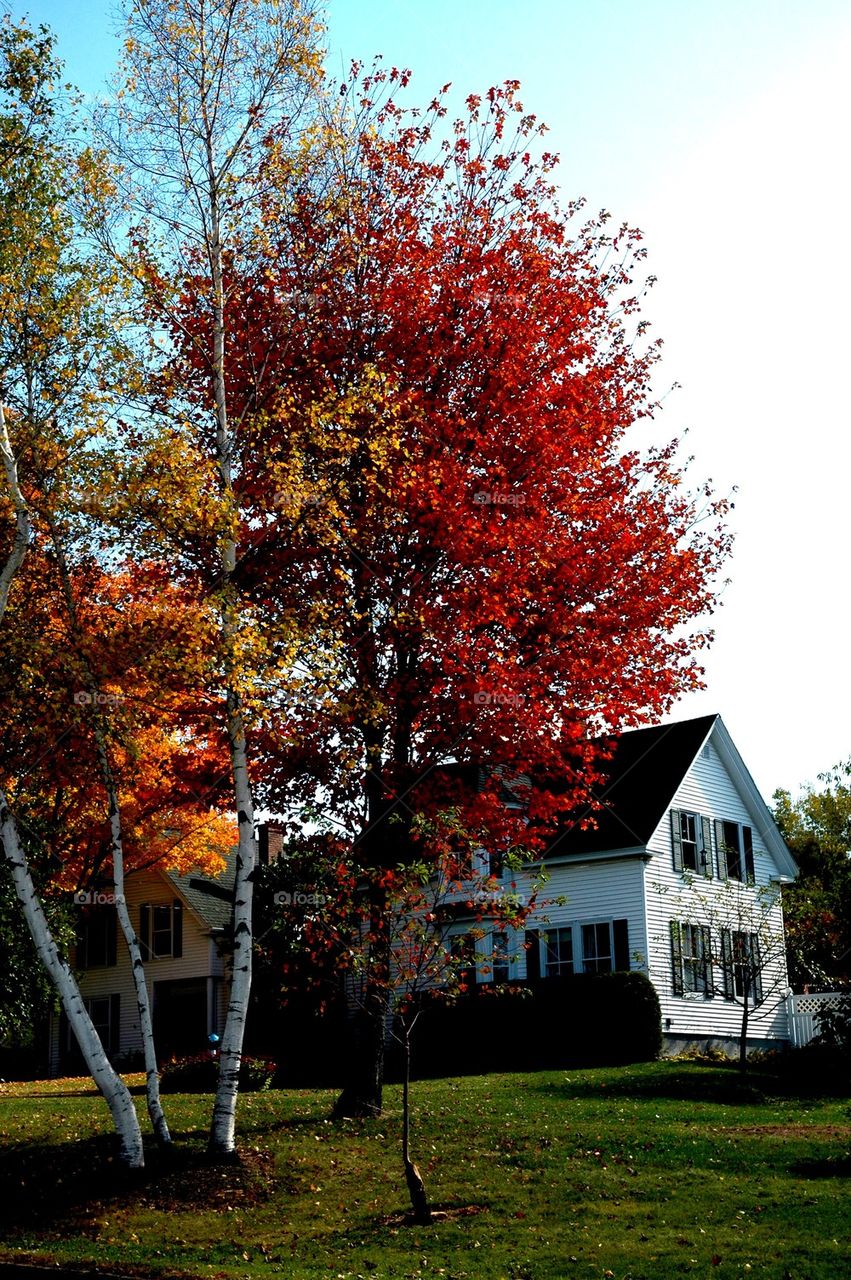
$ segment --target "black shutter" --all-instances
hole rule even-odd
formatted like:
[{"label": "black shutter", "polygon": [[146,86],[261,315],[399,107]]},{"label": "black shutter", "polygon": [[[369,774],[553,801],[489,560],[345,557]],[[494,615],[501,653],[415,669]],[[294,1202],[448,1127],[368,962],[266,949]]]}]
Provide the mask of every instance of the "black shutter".
[{"label": "black shutter", "polygon": [[541,975],[540,957],[539,934],[538,930],[528,930],[525,934],[527,979],[532,981],[540,979]]},{"label": "black shutter", "polygon": [[681,818],[680,811],[676,810],[671,810],[671,827],[672,837],[673,867],[675,871],[683,871],[683,866],[682,839],[681,826]]},{"label": "black shutter", "polygon": [[613,921],[612,927],[613,937],[613,966],[616,971],[630,970],[629,938],[628,933],[628,919],[618,919]]},{"label": "black shutter", "polygon": [[682,947],[681,930],[679,922],[671,920],[670,925],[671,935],[672,969],[673,980],[672,984],[674,995],[683,995],[684,991],[682,963]]},{"label": "black shutter", "polygon": [[175,958],[181,958],[183,953],[183,926],[182,905],[179,900],[174,900],[173,906],[172,925],[172,956]]},{"label": "black shutter", "polygon": [[110,908],[106,908],[108,913],[106,919],[106,966],[114,966],[117,964],[117,912]]},{"label": "black shutter", "polygon": [[700,828],[702,836],[701,861],[701,869],[703,874],[709,878],[713,878],[712,833],[712,825],[709,817],[701,816],[700,821]]},{"label": "black shutter", "polygon": [[141,955],[144,962],[150,959],[150,946],[151,936],[150,932],[151,916],[150,904],[142,904],[140,907],[140,919],[139,940]]},{"label": "black shutter", "polygon": [[723,979],[723,989],[725,999],[731,1000],[735,999],[735,988],[732,939],[731,930],[722,928],[721,935],[721,948]]},{"label": "black shutter", "polygon": [[700,926],[700,931],[705,988],[706,996],[714,996],[713,966],[711,931],[709,926]]},{"label": "black shutter", "polygon": [[753,834],[750,826],[742,826],[744,862],[744,877],[747,883],[754,883],[755,879],[753,845]]},{"label": "black shutter", "polygon": [[724,824],[722,819],[715,819],[716,844],[718,863],[718,874],[720,879],[724,880],[728,879],[728,871],[726,849],[726,843],[724,833]]},{"label": "black shutter", "polygon": [[110,1004],[109,1043],[105,1048],[111,1056],[118,1055],[120,1051],[120,994],[113,994],[109,996]]}]

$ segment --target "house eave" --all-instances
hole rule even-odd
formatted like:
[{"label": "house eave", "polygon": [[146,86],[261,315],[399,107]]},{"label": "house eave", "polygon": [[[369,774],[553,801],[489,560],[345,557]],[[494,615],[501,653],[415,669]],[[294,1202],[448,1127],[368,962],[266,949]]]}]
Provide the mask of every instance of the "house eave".
[{"label": "house eave", "polygon": [[557,866],[568,866],[593,862],[616,861],[627,859],[639,859],[646,862],[650,861],[652,855],[646,845],[638,845],[624,848],[555,855],[551,857],[544,857],[524,862],[524,868],[533,869],[539,867],[549,868]]}]

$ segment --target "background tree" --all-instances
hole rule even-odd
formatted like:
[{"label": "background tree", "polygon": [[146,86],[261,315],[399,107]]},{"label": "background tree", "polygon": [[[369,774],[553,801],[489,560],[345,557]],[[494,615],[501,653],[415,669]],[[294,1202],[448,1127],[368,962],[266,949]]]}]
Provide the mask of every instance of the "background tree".
[{"label": "background tree", "polygon": [[[373,934],[378,935],[385,906],[381,875],[403,859],[413,816],[460,805],[464,824],[490,849],[532,840],[545,849],[548,826],[594,783],[592,736],[654,719],[701,678],[696,656],[709,634],[694,621],[713,607],[712,580],[727,550],[722,502],[688,496],[671,446],[642,456],[627,443],[628,428],[657,409],[649,385],[658,352],[636,317],[643,256],[639,234],[625,227],[610,235],[605,215],[582,224],[579,204],[560,209],[552,184],[553,156],[533,160],[539,129],[522,110],[514,83],[468,100],[466,116],[446,130],[441,98],[424,117],[400,109],[392,98],[408,76],[380,71],[345,85],[340,117],[325,132],[325,170],[293,191],[292,168],[272,136],[264,168],[264,232],[250,270],[234,271],[230,306],[240,334],[229,366],[232,402],[255,417],[235,490],[244,519],[238,582],[262,616],[302,638],[265,725],[269,805],[321,807],[352,841],[358,869],[375,873]],[[203,384],[207,375],[192,334],[206,326],[203,299],[188,276],[173,334],[180,385]],[[380,1108],[381,1001],[376,999],[371,1056],[341,1104],[354,1112]],[[504,804],[499,770],[560,780],[535,789],[525,805]],[[374,948],[378,991],[386,981],[387,948]]]},{"label": "background tree", "polygon": [[[4,18],[0,32],[0,415],[0,460],[3,470],[0,510],[0,618],[4,631],[26,588],[20,578],[33,537],[28,468],[32,456],[49,447],[58,465],[81,452],[98,431],[100,400],[97,369],[103,369],[112,347],[105,316],[113,282],[95,259],[82,257],[77,249],[71,199],[78,172],[76,158],[65,143],[68,126],[52,89],[59,72],[50,35],[42,28],[37,34]],[[25,840],[9,802],[6,776],[0,794],[0,836],[14,887],[39,957],[56,988],[90,1070],[109,1107],[120,1140],[122,1161],[135,1169],[143,1164],[142,1136],[131,1096],[107,1059],[69,967],[51,931],[31,873]]]},{"label": "background tree", "polygon": [[[219,620],[216,648],[224,697],[239,834],[234,905],[232,983],[220,1054],[220,1073],[210,1133],[211,1151],[232,1154],[240,1058],[251,983],[251,903],[255,862],[254,805],[247,736],[253,677],[258,655],[236,574],[242,550],[236,496],[245,423],[233,410],[229,386],[229,364],[234,333],[229,273],[257,232],[258,198],[256,155],[270,124],[285,119],[292,138],[304,100],[317,78],[319,59],[313,4],[287,0],[137,0],[126,8],[125,58],[119,94],[102,123],[118,191],[124,192],[124,218],[133,222],[130,253],[119,247],[115,226],[101,222],[101,235],[136,278],[153,333],[173,324],[181,278],[191,272],[206,322],[192,337],[196,356],[204,369],[203,387],[159,383],[173,433],[192,458],[199,477],[188,492],[165,485],[183,515],[180,568],[198,583],[199,595],[215,598]],[[191,491],[201,484],[205,499],[200,509],[191,507]]]},{"label": "background tree", "polygon": [[783,905],[789,944],[789,969],[796,989],[808,983],[829,987],[847,984],[851,973],[851,760],[819,775],[820,789],[808,785],[794,802],[789,791],[777,790],[774,794],[774,817],[801,870],[797,881],[783,889]]}]

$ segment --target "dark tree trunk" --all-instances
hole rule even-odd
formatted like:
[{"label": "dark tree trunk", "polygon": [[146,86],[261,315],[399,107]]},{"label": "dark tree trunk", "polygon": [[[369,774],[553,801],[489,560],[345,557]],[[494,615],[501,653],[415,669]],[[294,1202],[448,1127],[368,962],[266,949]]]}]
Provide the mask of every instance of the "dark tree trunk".
[{"label": "dark tree trunk", "polygon": [[345,1085],[333,1109],[333,1118],[376,1116],[382,1111],[387,1001],[390,960],[386,894],[380,887],[373,885],[370,890],[370,921],[371,941],[362,1006],[349,1021],[345,1047],[347,1076]]}]

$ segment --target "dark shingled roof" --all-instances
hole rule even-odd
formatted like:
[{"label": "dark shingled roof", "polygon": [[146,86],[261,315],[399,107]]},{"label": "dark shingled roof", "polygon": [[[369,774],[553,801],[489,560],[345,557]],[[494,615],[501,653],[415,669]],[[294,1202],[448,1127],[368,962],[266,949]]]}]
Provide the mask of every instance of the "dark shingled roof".
[{"label": "dark shingled roof", "polygon": [[213,878],[196,871],[182,875],[167,873],[186,901],[203,921],[212,929],[223,929],[230,923],[233,898],[237,848],[233,847],[228,854],[225,868],[220,877]]},{"label": "dark shingled roof", "polygon": [[[642,846],[646,845],[665,813],[676,791],[717,719],[715,714],[673,724],[630,731],[604,741],[614,745],[613,757],[599,765],[607,780],[594,787],[594,796],[604,807],[595,811],[590,804],[578,811],[573,820],[551,843],[546,858]],[[582,821],[593,821],[593,827],[583,830]]]}]

